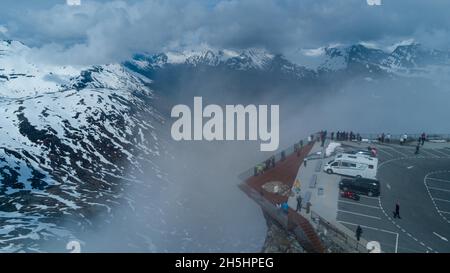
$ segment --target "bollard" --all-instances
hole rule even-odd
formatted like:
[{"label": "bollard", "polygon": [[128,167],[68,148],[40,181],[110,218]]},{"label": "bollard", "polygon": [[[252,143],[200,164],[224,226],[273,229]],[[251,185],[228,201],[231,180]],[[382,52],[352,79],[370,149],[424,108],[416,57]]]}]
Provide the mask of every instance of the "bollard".
[{"label": "bollard", "polygon": [[306,213],[309,214],[310,212],[311,203],[308,201],[306,205]]}]

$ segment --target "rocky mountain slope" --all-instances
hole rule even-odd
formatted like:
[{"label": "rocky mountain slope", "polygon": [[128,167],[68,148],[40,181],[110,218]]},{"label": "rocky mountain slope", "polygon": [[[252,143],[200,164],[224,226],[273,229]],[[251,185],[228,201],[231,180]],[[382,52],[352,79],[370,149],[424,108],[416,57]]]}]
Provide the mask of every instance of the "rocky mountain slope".
[{"label": "rocky mountain slope", "polygon": [[136,180],[136,175],[142,173],[142,166],[153,166],[154,180],[164,180],[161,170],[148,162],[159,157],[162,149],[159,132],[165,118],[153,107],[154,93],[148,87],[148,79],[135,76],[119,65],[96,66],[87,68],[41,66],[26,62],[27,47],[17,42],[6,41],[0,44],[0,109],[2,116],[0,123],[0,214],[0,249],[13,250],[37,251],[44,241],[60,239],[69,240],[74,230],[67,230],[62,223],[67,221],[74,229],[85,230],[97,215],[110,213],[113,207],[122,202],[122,194],[127,183]]}]

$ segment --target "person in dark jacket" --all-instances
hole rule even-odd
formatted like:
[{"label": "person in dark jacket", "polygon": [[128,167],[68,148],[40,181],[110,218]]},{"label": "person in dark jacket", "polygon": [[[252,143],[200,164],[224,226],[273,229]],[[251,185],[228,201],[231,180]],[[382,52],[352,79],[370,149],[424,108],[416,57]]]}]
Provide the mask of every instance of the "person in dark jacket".
[{"label": "person in dark jacket", "polygon": [[296,210],[297,212],[301,211],[302,205],[302,197],[299,195],[297,198],[297,206]]},{"label": "person in dark jacket", "polygon": [[421,145],[423,146],[426,139],[426,134],[424,133],[426,132],[422,133],[420,140],[421,141]]},{"label": "person in dark jacket", "polygon": [[394,218],[398,218],[401,219],[400,214],[400,207],[398,201],[395,206],[394,217]]},{"label": "person in dark jacket", "polygon": [[361,226],[359,225],[358,224],[356,231],[356,238],[358,242],[360,241],[360,237],[361,237],[363,231],[362,230]]}]

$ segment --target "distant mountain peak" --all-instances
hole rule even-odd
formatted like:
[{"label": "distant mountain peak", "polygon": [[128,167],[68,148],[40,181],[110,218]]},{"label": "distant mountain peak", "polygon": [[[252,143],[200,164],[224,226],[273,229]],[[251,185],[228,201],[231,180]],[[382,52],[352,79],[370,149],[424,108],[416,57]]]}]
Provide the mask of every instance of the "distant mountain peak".
[{"label": "distant mountain peak", "polygon": [[426,70],[427,66],[439,65],[450,66],[450,55],[448,51],[429,49],[420,44],[415,42],[410,43],[397,45],[392,52],[373,47],[369,47],[363,44],[330,46],[324,48],[324,59],[321,65],[317,69],[320,71],[331,72],[341,70],[352,70],[365,71],[369,73],[416,73],[417,69]]},{"label": "distant mountain peak", "polygon": [[151,54],[136,54],[131,61],[125,62],[125,65],[132,70],[148,76],[153,71],[169,67],[180,66],[188,68],[204,67],[226,69],[241,71],[275,72],[277,71],[283,74],[288,74],[297,78],[302,78],[306,75],[311,76],[314,72],[302,66],[292,63],[283,56],[261,48],[251,48],[239,50],[231,49],[224,49],[204,48],[199,50],[171,51],[165,53]]},{"label": "distant mountain peak", "polygon": [[193,67],[201,65],[214,66],[218,66],[222,65],[233,66],[238,69],[261,69],[274,58],[274,55],[263,49],[253,48],[243,50],[217,49],[208,47],[196,50],[170,51],[164,53],[152,54],[136,54],[130,62],[137,67],[142,68],[161,68],[168,65],[179,65],[181,64],[193,66]]}]

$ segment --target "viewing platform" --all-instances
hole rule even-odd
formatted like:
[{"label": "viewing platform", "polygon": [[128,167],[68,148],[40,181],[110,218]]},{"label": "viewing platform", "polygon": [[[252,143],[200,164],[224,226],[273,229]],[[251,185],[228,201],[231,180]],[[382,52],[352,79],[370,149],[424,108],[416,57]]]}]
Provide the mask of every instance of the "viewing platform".
[{"label": "viewing platform", "polygon": [[[362,141],[338,140],[342,151],[366,150],[369,146],[377,149],[379,162],[378,177],[381,187],[381,195],[376,197],[362,195],[359,201],[342,198],[338,185],[343,176],[332,174],[328,174],[323,171],[324,164],[333,159],[335,154],[325,156],[325,149],[332,140],[328,138],[322,146],[316,134],[311,142],[302,141],[305,145],[296,144],[241,175],[243,181],[240,187],[249,196],[260,205],[264,212],[287,230],[293,233],[307,252],[369,252],[367,244],[379,243],[381,252],[450,252],[450,247],[445,246],[445,239],[450,238],[448,226],[450,215],[450,156],[449,135],[435,134],[430,136],[416,155],[417,140],[420,135],[408,135],[407,141],[401,144],[399,140],[403,135],[393,135],[388,143],[382,142],[378,139],[379,135],[361,135]],[[407,218],[398,221],[392,218],[392,210],[398,199],[402,205],[402,214],[412,214]],[[363,233],[358,243],[355,232],[358,225],[362,227]],[[421,202],[412,202],[408,194],[413,194]],[[432,226],[423,226],[423,216]],[[301,196],[301,209],[298,211],[298,196]]]}]

